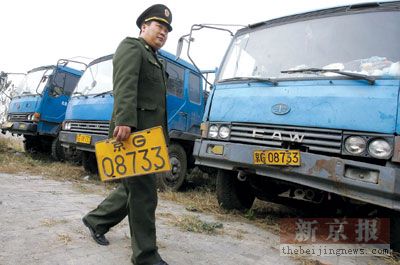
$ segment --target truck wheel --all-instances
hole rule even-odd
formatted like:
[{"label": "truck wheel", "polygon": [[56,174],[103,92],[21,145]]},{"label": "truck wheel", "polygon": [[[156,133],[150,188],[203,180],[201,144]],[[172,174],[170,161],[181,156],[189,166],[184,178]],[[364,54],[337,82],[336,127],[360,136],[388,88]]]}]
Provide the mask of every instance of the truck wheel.
[{"label": "truck wheel", "polygon": [[65,160],[65,156],[63,148],[61,145],[60,141],[56,138],[52,141],[51,148],[51,155],[53,159],[57,161],[61,161]]},{"label": "truck wheel", "polygon": [[95,154],[91,152],[83,151],[82,154],[82,164],[86,172],[87,171],[89,173],[98,175],[98,170],[96,158]]},{"label": "truck wheel", "polygon": [[254,193],[252,189],[246,181],[239,181],[237,178],[237,171],[230,171],[219,169],[217,175],[216,187],[217,199],[220,206],[225,209],[230,210],[236,209],[237,210],[246,210],[250,209],[255,199]]},{"label": "truck wheel", "polygon": [[41,152],[42,148],[41,147],[41,141],[38,137],[34,136],[26,136],[24,137],[23,146],[26,153],[32,154],[36,153]]},{"label": "truck wheel", "polygon": [[171,167],[171,171],[158,174],[157,177],[157,185],[160,190],[177,191],[183,187],[185,183],[186,179],[187,167],[187,158],[186,153],[182,146],[176,143],[172,143],[168,148]]},{"label": "truck wheel", "polygon": [[71,148],[64,148],[63,151],[64,149],[65,160],[66,160],[72,163],[80,166],[81,164],[82,166],[82,151],[77,149],[73,147],[69,147]]}]

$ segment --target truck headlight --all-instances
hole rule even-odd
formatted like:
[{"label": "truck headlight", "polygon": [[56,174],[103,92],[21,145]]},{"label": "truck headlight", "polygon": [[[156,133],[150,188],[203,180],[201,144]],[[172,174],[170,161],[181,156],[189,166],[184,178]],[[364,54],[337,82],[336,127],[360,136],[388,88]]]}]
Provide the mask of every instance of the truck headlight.
[{"label": "truck headlight", "polygon": [[389,158],[392,152],[392,148],[391,146],[386,140],[382,139],[375,139],[369,143],[368,150],[369,153],[372,157],[380,159],[384,159]]},{"label": "truck headlight", "polygon": [[64,122],[63,125],[63,130],[70,130],[71,128],[71,123],[69,122]]},{"label": "truck headlight", "polygon": [[28,116],[28,120],[31,121],[36,121],[36,119],[35,114],[31,114],[29,115]]},{"label": "truck headlight", "polygon": [[224,125],[220,127],[218,133],[219,137],[223,139],[225,139],[229,137],[230,133],[230,128],[228,126],[224,126]]},{"label": "truck headlight", "polygon": [[366,142],[364,138],[357,136],[350,136],[352,137],[348,137],[345,141],[345,148],[349,153],[357,155],[363,153],[366,149]]},{"label": "truck headlight", "polygon": [[216,138],[218,135],[218,126],[216,125],[212,125],[209,127],[209,131],[208,136],[211,138]]}]

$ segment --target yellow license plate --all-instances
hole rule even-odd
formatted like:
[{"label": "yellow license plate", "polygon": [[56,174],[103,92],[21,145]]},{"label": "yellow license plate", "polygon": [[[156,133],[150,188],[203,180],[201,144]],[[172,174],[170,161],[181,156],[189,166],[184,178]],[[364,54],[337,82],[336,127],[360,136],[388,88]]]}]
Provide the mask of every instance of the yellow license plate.
[{"label": "yellow license plate", "polygon": [[1,128],[6,129],[11,128],[13,126],[13,122],[4,122],[1,126]]},{"label": "yellow license plate", "polygon": [[18,125],[20,126],[17,128],[22,129],[26,129],[27,125],[26,127],[26,124],[23,123]]},{"label": "yellow license plate", "polygon": [[81,134],[77,134],[76,137],[76,142],[79,143],[90,144],[91,142],[91,136],[89,135]]},{"label": "yellow license plate", "polygon": [[168,152],[162,128],[161,126],[133,133],[128,139],[122,142],[118,142],[114,139],[109,139],[97,142],[95,145],[97,162],[99,171],[100,179],[104,181],[126,178],[135,176],[161,172],[170,171],[170,165]]},{"label": "yellow license plate", "polygon": [[301,161],[300,152],[299,150],[258,150],[253,152],[253,164],[262,165],[273,165],[294,166],[300,166]]}]

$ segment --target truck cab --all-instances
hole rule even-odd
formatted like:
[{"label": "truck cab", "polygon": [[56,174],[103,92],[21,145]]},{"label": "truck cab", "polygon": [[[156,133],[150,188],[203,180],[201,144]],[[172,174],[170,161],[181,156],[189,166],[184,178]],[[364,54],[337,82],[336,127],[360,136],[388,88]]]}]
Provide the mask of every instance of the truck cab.
[{"label": "truck cab", "polygon": [[6,120],[7,114],[11,99],[17,94],[20,88],[20,84],[23,79],[26,75],[25,73],[18,73],[0,72],[0,124],[4,123]]},{"label": "truck cab", "polygon": [[261,22],[244,28],[237,31],[227,51],[217,74],[215,85],[208,100],[202,126],[202,137],[195,142],[194,153],[197,164],[217,169],[217,196],[219,204],[225,209],[250,209],[255,198],[276,202],[283,197],[316,203],[338,196],[346,202],[366,203],[392,210],[400,211],[400,106],[399,102],[400,74],[400,1],[343,6],[308,12]]},{"label": "truck cab", "polygon": [[[164,64],[168,76],[167,87],[167,106],[168,128],[170,140],[169,148],[170,160],[172,167],[172,173],[163,174],[159,181],[159,186],[166,189],[177,190],[183,186],[186,180],[186,174],[189,169],[194,167],[194,159],[192,155],[194,140],[200,137],[200,125],[204,112],[205,102],[202,77],[195,67],[181,59],[176,60],[175,56],[161,49],[157,55]],[[109,123],[111,119],[114,100],[112,90],[112,54],[97,59],[90,63],[78,84],[68,105],[65,119],[59,139],[64,147],[70,149],[75,149],[82,152],[82,162],[86,171],[97,174],[97,165],[94,146],[96,142],[108,138]]]},{"label": "truck cab", "polygon": [[6,121],[1,124],[2,133],[9,132],[15,135],[24,135],[24,147],[27,152],[32,153],[40,152],[45,153],[50,153],[57,160],[63,159],[63,155],[61,146],[58,141],[58,133],[61,128],[61,124],[64,119],[67,105],[73,91],[82,74],[82,71],[67,66],[68,61],[64,60],[60,60],[57,65],[37,67],[29,71],[21,83],[20,88],[11,99],[8,110]]}]

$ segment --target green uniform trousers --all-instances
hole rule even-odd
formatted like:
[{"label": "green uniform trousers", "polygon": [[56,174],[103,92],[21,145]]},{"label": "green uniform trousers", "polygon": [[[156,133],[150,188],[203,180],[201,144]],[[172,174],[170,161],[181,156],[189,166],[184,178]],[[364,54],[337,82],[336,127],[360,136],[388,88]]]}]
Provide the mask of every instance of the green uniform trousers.
[{"label": "green uniform trousers", "polygon": [[128,214],[131,238],[131,244],[133,252],[132,259],[133,264],[141,265],[156,264],[161,260],[156,243],[155,210],[156,210],[158,198],[157,199],[156,177],[155,173],[150,175],[138,176],[122,180],[122,182],[104,201],[99,204],[97,208],[87,214],[84,218],[92,227],[97,233],[104,234],[112,227],[121,222]]}]

